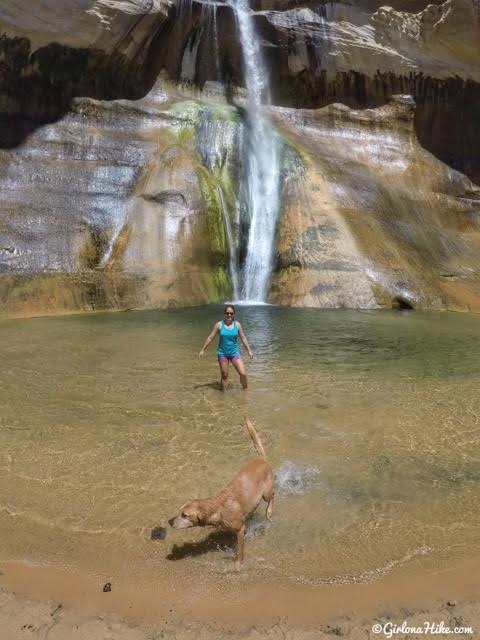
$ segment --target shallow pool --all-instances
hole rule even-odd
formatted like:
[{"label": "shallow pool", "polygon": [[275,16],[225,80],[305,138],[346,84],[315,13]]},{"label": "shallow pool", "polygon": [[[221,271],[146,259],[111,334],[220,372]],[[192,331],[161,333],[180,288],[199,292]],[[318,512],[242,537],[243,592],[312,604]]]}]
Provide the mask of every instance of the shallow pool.
[{"label": "shallow pool", "polygon": [[228,537],[209,536],[207,530],[169,531],[165,541],[151,541],[151,529],[166,522],[185,499],[208,496],[224,486],[254,451],[242,421],[245,413],[255,420],[278,480],[273,524],[266,524],[260,509],[249,524],[244,579],[272,578],[311,584],[369,581],[412,562],[429,571],[442,568],[479,551],[480,495],[480,317],[471,315],[303,310],[271,307],[237,307],[237,312],[257,357],[253,363],[247,362],[251,387],[244,393],[234,373],[230,392],[221,394],[214,344],[201,364],[196,356],[215,321],[222,318],[223,307],[212,306],[200,309],[92,315],[8,321],[0,323],[1,384],[0,461],[0,531],[3,559],[19,559],[112,574],[188,576],[231,571],[232,548]]}]

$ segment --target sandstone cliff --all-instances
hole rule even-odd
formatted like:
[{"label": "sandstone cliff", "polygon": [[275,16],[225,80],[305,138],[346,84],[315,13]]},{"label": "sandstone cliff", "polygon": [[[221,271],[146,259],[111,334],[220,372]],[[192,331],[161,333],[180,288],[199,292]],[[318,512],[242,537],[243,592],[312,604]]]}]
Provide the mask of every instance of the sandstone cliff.
[{"label": "sandstone cliff", "polygon": [[[228,227],[237,232],[240,150],[244,129],[241,50],[232,11],[227,5],[183,0],[70,0],[60,6],[52,0],[36,0],[35,5],[8,0],[0,1],[0,241],[0,297],[4,311],[26,313],[70,310],[202,304],[227,299],[232,292]],[[277,257],[270,299],[278,304],[373,308],[397,305],[444,309],[480,309],[480,9],[476,0],[451,0],[430,4],[417,0],[342,2],[259,0],[252,4],[271,78],[273,106],[269,115],[284,139],[283,210],[276,243]]]}]

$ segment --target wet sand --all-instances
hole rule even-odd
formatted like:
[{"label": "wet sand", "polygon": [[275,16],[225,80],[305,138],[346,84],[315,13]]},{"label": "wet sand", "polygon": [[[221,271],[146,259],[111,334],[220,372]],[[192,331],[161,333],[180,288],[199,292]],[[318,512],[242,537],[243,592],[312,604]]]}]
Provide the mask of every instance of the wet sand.
[{"label": "wet sand", "polygon": [[[242,638],[289,638],[301,640],[336,636],[361,637],[387,637],[372,633],[372,625],[391,622],[400,626],[405,620],[409,627],[423,627],[426,621],[451,627],[471,627],[474,633],[454,634],[435,633],[436,637],[477,637],[480,626],[480,556],[445,571],[427,574],[414,567],[397,571],[373,583],[309,588],[288,586],[265,582],[246,588],[241,583],[226,585],[220,581],[198,590],[195,584],[180,583],[173,588],[165,585],[160,577],[156,585],[123,575],[111,580],[112,592],[103,593],[104,577],[83,575],[53,567],[37,566],[14,562],[0,562],[0,638],[14,640],[32,637],[44,640],[106,639],[119,640],[151,640],[155,638],[201,639]],[[406,633],[398,636],[419,637],[424,634]]]}]

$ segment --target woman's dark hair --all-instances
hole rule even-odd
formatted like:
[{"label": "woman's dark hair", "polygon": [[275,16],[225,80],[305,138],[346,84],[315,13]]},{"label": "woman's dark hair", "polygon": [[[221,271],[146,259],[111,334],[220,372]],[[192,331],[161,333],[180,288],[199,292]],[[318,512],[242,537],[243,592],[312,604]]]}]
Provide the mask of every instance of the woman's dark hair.
[{"label": "woman's dark hair", "polygon": [[235,309],[234,305],[230,304],[226,304],[228,305],[225,305],[224,312],[226,313],[228,309],[232,309],[235,314]]}]

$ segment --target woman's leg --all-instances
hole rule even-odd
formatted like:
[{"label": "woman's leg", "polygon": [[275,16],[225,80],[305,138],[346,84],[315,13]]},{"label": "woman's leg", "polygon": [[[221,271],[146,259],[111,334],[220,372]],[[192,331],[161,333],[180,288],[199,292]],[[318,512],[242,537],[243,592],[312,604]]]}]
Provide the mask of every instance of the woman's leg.
[{"label": "woman's leg", "polygon": [[248,385],[248,381],[246,369],[245,365],[241,357],[236,357],[232,359],[232,363],[239,375],[240,379],[243,389],[247,389]]},{"label": "woman's leg", "polygon": [[227,389],[228,385],[229,361],[227,358],[223,358],[219,355],[218,359],[221,375],[221,386],[224,393]]}]

